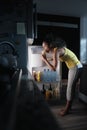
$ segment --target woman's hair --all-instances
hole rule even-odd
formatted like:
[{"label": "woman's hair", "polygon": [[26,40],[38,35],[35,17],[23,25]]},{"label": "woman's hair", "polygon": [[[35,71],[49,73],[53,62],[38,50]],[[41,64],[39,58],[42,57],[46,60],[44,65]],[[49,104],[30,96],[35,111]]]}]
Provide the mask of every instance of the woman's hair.
[{"label": "woman's hair", "polygon": [[45,42],[48,46],[50,48],[54,48],[54,44],[51,43],[54,41],[54,37],[52,33],[48,33],[50,34],[47,34],[45,38],[44,37],[43,42]]},{"label": "woman's hair", "polygon": [[55,38],[55,40],[51,43],[54,44],[55,47],[61,48],[66,47],[66,43],[65,40],[64,40],[61,38]]},{"label": "woman's hair", "polygon": [[66,47],[66,43],[65,40],[61,39],[63,38],[57,37],[53,37],[52,33],[51,35],[49,35],[51,34],[47,35],[45,39],[42,41],[45,42],[48,46],[50,48],[55,48],[56,47],[61,48]]}]

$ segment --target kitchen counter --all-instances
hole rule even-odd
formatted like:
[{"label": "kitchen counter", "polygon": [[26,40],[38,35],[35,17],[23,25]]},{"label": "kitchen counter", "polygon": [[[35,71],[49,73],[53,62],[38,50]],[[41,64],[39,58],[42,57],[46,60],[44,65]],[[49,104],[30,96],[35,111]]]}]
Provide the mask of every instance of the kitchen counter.
[{"label": "kitchen counter", "polygon": [[18,87],[16,92],[15,90],[14,98],[13,99],[13,95],[9,92],[6,97],[2,104],[1,103],[0,114],[0,129],[3,130],[30,130],[34,129],[43,130],[61,130],[60,125],[59,127],[58,123],[54,117],[47,103],[44,99],[43,95],[42,95],[34,81],[31,76],[31,78],[22,78],[19,88]]}]

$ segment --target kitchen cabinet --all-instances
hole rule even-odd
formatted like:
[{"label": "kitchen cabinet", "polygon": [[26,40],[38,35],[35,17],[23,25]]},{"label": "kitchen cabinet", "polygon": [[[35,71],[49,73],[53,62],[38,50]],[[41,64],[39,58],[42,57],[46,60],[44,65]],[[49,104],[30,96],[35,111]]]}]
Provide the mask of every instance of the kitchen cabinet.
[{"label": "kitchen cabinet", "polygon": [[81,77],[80,83],[79,96],[82,101],[86,103],[87,103],[87,78],[86,80],[87,74],[87,64],[83,64],[83,71]]}]

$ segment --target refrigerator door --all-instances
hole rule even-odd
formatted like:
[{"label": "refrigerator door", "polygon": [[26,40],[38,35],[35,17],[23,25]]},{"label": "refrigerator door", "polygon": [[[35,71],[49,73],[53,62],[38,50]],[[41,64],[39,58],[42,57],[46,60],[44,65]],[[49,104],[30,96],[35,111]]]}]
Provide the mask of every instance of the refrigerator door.
[{"label": "refrigerator door", "polygon": [[32,68],[35,67],[42,67],[46,64],[42,61],[41,57],[41,53],[43,49],[42,46],[28,46],[28,59],[29,57],[28,62],[28,67],[27,65],[28,70],[32,73]]}]

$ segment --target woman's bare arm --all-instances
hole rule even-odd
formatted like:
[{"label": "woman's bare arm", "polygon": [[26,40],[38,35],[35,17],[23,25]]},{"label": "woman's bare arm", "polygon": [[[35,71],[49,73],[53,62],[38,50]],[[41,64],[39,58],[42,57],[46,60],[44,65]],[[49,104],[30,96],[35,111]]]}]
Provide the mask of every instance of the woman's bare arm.
[{"label": "woman's bare arm", "polygon": [[55,50],[53,54],[53,65],[56,70],[56,68],[58,63],[58,59],[57,50]]},{"label": "woman's bare arm", "polygon": [[53,65],[50,63],[44,55],[42,55],[42,59],[47,65],[51,70],[56,71],[57,63],[57,51],[54,51],[53,54]]}]

